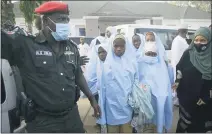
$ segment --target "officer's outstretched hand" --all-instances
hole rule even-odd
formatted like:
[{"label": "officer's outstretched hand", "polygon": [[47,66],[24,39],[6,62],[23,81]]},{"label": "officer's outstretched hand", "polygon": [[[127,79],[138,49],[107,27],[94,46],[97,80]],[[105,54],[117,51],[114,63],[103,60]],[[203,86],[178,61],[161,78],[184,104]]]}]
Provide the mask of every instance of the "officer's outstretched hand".
[{"label": "officer's outstretched hand", "polygon": [[101,116],[101,111],[99,106],[95,99],[92,99],[91,104],[92,108],[93,106],[94,111],[94,115],[96,118],[100,118]]},{"label": "officer's outstretched hand", "polygon": [[83,65],[87,65],[85,64],[89,62],[89,58],[86,56],[81,56],[80,59],[80,65],[82,66]]}]

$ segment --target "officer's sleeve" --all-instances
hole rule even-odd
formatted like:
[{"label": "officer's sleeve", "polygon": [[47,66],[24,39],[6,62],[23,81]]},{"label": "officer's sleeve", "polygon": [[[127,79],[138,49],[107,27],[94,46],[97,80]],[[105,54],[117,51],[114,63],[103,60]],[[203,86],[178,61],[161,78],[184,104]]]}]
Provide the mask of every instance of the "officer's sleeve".
[{"label": "officer's sleeve", "polygon": [[11,59],[12,54],[11,56],[12,52],[11,54],[12,50],[12,46],[11,43],[12,43],[10,38],[9,37],[5,32],[1,31],[1,58],[4,59],[8,60],[10,63]]},{"label": "officer's sleeve", "polygon": [[25,48],[23,47],[25,42],[24,40],[25,40],[24,36],[20,35],[14,39],[12,43],[12,49],[13,53],[12,58],[12,62],[19,67],[22,65],[24,58],[24,54],[25,54],[24,52]]},{"label": "officer's sleeve", "polygon": [[18,66],[22,64],[21,61],[22,61],[21,59],[23,55],[23,52],[20,51],[23,51],[21,45],[22,47],[22,41],[20,36],[18,36],[15,38],[9,37],[11,36],[3,32],[1,32],[2,49],[2,57],[3,59],[7,59],[12,67],[12,65],[17,65],[18,65]]}]

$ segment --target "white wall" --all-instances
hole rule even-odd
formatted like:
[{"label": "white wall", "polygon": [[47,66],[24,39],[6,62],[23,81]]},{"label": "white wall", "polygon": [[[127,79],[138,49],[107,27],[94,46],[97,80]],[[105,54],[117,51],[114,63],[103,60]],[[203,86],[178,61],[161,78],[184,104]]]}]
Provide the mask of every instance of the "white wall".
[{"label": "white wall", "polygon": [[[196,29],[200,27],[200,26],[204,26],[208,27],[211,23],[211,20],[209,19],[163,19],[163,25],[176,26],[177,26],[183,23],[187,24],[192,28]],[[144,19],[146,20],[136,20],[135,23],[138,24],[150,24],[150,20],[148,19]]]},{"label": "white wall", "polygon": [[79,28],[85,28],[85,20],[83,19],[70,19],[70,22],[69,22],[71,30],[71,36],[75,37],[73,36],[79,36]]},{"label": "white wall", "polygon": [[138,24],[148,24],[146,25],[150,24],[150,19],[144,19],[140,20],[136,20],[135,23]]},{"label": "white wall", "polygon": [[113,26],[125,24],[134,24],[134,22],[117,22],[119,21],[114,22],[108,21],[99,21],[99,24],[100,32],[105,32],[105,31],[108,26]]},{"label": "white wall", "polygon": [[85,25],[85,20],[83,19],[70,19],[70,20],[69,24],[72,25]]},{"label": "white wall", "polygon": [[98,17],[95,16],[91,17],[89,16],[84,18],[86,23],[85,28],[86,26],[85,32],[86,30],[86,36],[91,37],[95,37],[99,36],[99,27],[98,29],[99,24]]},{"label": "white wall", "polygon": [[[182,24],[180,23],[185,23],[192,27],[190,28],[196,28],[194,29],[201,27],[199,26],[204,26],[208,27],[211,23],[211,20],[209,19],[173,19],[163,19],[163,25],[177,25],[175,26]],[[132,23],[141,24],[150,24],[150,19],[145,19],[143,20],[137,20],[134,22],[123,22],[115,21],[117,22],[105,21],[98,21],[95,26],[93,23],[92,25],[92,21],[87,28],[89,29],[93,29],[95,32],[95,34],[95,36],[98,29],[97,26],[96,26],[98,24],[100,29],[100,32],[104,32],[107,27],[110,26],[114,26],[124,24],[134,24]],[[86,28],[86,21],[85,19],[70,19],[70,24],[69,22],[71,29],[71,36],[79,36],[79,28]],[[16,22],[16,25],[20,26],[20,27],[25,29],[26,31],[27,29],[24,18],[15,18]],[[37,33],[38,31],[34,25],[33,28],[33,33]],[[90,34],[93,35],[94,35],[94,34]],[[89,34],[88,32],[87,34]]]},{"label": "white wall", "polygon": [[181,24],[181,21],[176,19],[163,19],[163,25],[173,26],[177,26],[177,25]]},{"label": "white wall", "polygon": [[85,28],[85,25],[72,25],[71,28],[71,35],[72,37],[79,36],[80,35],[79,30],[79,28]]},{"label": "white wall", "polygon": [[205,20],[201,19],[184,19],[183,22],[189,25],[194,28],[198,28],[202,26],[203,28],[203,26],[208,27],[211,25],[211,19],[203,19]]}]

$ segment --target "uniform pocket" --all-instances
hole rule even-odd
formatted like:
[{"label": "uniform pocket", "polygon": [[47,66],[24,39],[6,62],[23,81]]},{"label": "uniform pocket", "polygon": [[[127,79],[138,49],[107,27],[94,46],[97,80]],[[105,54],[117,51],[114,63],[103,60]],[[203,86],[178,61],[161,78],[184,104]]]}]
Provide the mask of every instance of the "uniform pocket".
[{"label": "uniform pocket", "polygon": [[54,63],[53,57],[47,56],[37,56],[39,57],[35,57],[34,62],[36,68],[36,72],[39,74],[44,75],[48,75],[51,71],[52,73],[51,69],[52,70]]},{"label": "uniform pocket", "polygon": [[37,67],[44,68],[49,67],[53,65],[53,58],[48,56],[49,57],[45,56],[41,56],[43,57],[36,57],[35,60],[35,66]]},{"label": "uniform pocket", "polygon": [[75,81],[75,76],[72,72],[68,72],[66,73],[65,74],[65,78],[68,80]]}]

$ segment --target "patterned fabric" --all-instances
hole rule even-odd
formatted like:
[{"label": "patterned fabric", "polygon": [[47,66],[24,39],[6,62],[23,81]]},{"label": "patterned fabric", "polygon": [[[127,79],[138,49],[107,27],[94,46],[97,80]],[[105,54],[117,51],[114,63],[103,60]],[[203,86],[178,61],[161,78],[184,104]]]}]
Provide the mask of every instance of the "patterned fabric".
[{"label": "patterned fabric", "polygon": [[140,126],[146,122],[146,118],[147,119],[149,120],[153,118],[154,114],[154,112],[153,108],[151,104],[151,96],[150,87],[147,85],[141,84],[140,86],[138,81],[135,81],[134,85],[133,83],[133,89],[129,96],[128,100],[128,104],[132,107],[134,112],[134,116],[132,120],[131,125],[134,127]]}]

